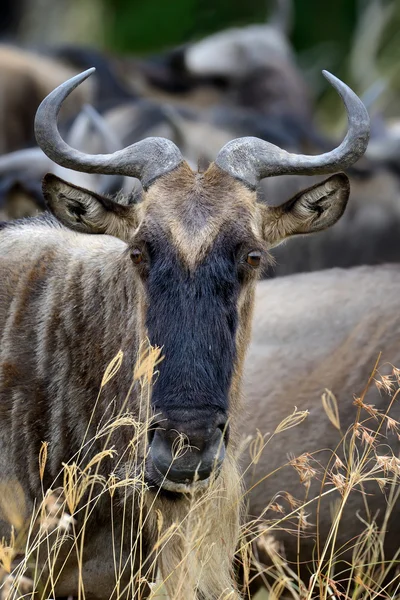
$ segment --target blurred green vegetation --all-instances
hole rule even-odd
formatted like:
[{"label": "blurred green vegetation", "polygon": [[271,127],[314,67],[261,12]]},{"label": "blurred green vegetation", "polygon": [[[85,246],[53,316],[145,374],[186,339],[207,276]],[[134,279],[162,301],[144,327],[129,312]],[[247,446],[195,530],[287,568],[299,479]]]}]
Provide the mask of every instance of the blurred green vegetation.
[{"label": "blurred green vegetation", "polygon": [[[113,50],[120,52],[150,53],[160,51],[201,37],[229,26],[260,22],[264,22],[273,3],[263,0],[103,0],[108,6],[110,17],[106,32],[107,45]],[[344,55],[348,50],[356,19],[356,0],[336,0],[332,2],[317,0],[294,0],[295,17],[292,38],[297,51],[305,50],[320,43],[333,42],[340,48],[340,53]]]}]

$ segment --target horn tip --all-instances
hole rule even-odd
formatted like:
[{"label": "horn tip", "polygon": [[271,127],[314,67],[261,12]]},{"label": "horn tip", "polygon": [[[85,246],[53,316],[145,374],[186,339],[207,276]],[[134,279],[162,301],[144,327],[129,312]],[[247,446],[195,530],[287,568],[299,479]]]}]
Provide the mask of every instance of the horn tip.
[{"label": "horn tip", "polygon": [[323,76],[331,83],[331,82],[336,81],[339,79],[327,70],[323,69],[322,72]]},{"label": "horn tip", "polygon": [[90,76],[96,71],[96,67],[92,67],[78,74],[78,76],[82,81],[86,79]]},{"label": "horn tip", "polygon": [[349,110],[348,106],[349,100],[352,106],[350,112],[357,116],[358,121],[363,124],[364,134],[368,138],[370,125],[370,119],[366,108],[360,98],[356,95],[354,91],[338,78],[327,70],[322,70],[322,74],[337,91],[344,101],[347,108]]},{"label": "horn tip", "polygon": [[60,89],[62,87],[66,89],[69,89],[71,85],[71,87],[70,91],[71,91],[76,88],[76,87],[82,83],[96,71],[96,67],[92,67],[74,76],[56,89]]}]

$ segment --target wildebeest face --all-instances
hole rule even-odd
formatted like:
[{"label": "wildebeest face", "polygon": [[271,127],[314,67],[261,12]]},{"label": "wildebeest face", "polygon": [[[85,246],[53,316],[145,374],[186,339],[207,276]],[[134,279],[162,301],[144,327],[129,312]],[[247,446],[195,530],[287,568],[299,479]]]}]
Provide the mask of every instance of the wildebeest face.
[{"label": "wildebeest face", "polygon": [[[144,309],[143,336],[147,335],[153,345],[162,347],[165,358],[160,366],[152,397],[152,405],[158,423],[151,433],[148,471],[149,481],[175,491],[184,490],[194,479],[207,480],[213,470],[220,469],[229,439],[229,418],[236,409],[241,366],[246,345],[249,339],[254,286],[261,266],[267,259],[267,249],[288,236],[324,228],[336,221],[343,212],[348,196],[347,176],[337,175],[297,196],[276,209],[257,203],[256,193],[214,165],[203,174],[195,173],[184,162],[179,168],[160,178],[146,191],[138,204],[129,206],[117,205],[108,199],[71,186],[50,175],[44,182],[45,195],[50,208],[63,223],[76,230],[89,233],[107,233],[121,238],[127,243],[126,254],[130,260],[133,285],[137,285]],[[174,459],[174,451],[183,438],[189,446]]]},{"label": "wildebeest face", "polygon": [[[162,347],[165,358],[160,366],[158,379],[154,387],[152,401],[159,425],[152,435],[149,469],[154,480],[163,479],[165,487],[176,489],[191,481],[196,471],[199,479],[207,479],[212,469],[222,461],[229,435],[230,392],[236,369],[239,339],[243,336],[243,324],[250,320],[242,315],[242,306],[267,252],[255,216],[255,195],[230,178],[211,170],[203,174],[195,174],[186,168],[172,178],[165,178],[154,185],[143,200],[141,223],[129,246],[143,283],[147,305],[146,314],[146,330],[152,344]],[[171,466],[172,450],[183,436],[190,446]]]},{"label": "wildebeest face", "polygon": [[[149,476],[158,484],[173,490],[185,489],[197,476],[207,481],[213,468],[221,465],[228,440],[229,419],[236,411],[245,349],[249,341],[251,316],[256,275],[269,247],[292,235],[318,231],[334,223],[342,214],[350,193],[346,175],[337,175],[295,197],[282,206],[271,208],[257,202],[256,188],[262,178],[285,174],[332,173],[352,165],[366,150],[369,134],[369,116],[363,104],[350,88],[327,71],[324,75],[342,97],[348,116],[348,133],[338,148],[318,156],[292,154],[264,140],[248,137],[231,140],[222,147],[215,160],[204,174],[193,172],[174,143],[163,138],[146,138],[109,155],[90,155],[72,148],[61,138],[57,125],[58,112],[67,96],[94,72],[90,69],[66,81],[47,96],[38,109],[35,121],[35,133],[39,146],[56,164],[82,172],[137,177],[144,189],[142,200],[135,205],[125,205],[69,185],[53,177],[44,179],[44,194],[53,213],[67,226],[84,233],[103,233],[119,237],[127,245],[116,256],[118,272],[123,274],[123,286],[133,284],[132,314],[136,315],[135,335],[149,336],[151,342],[162,347],[165,356],[151,401],[159,421],[150,441]],[[171,466],[173,450],[181,436],[186,436],[190,448]]]}]

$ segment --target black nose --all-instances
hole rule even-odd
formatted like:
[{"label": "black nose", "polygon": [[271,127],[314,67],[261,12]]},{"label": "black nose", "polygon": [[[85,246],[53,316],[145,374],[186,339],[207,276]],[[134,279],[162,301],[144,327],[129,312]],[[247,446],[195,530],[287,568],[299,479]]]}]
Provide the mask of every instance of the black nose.
[{"label": "black nose", "polygon": [[150,459],[159,475],[170,482],[182,484],[188,484],[196,480],[206,480],[214,471],[217,475],[225,456],[225,442],[227,430],[226,423],[219,423],[217,427],[212,427],[211,432],[208,428],[194,430],[189,427],[168,422],[165,428],[156,428],[150,447]]}]

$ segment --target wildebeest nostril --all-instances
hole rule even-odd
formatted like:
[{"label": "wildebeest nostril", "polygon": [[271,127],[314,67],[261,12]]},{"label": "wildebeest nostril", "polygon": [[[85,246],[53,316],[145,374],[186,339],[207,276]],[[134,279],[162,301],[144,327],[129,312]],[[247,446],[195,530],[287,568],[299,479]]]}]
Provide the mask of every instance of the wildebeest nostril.
[{"label": "wildebeest nostril", "polygon": [[190,483],[196,480],[204,480],[210,477],[212,472],[218,473],[225,456],[224,426],[218,426],[212,435],[206,438],[197,435],[193,436],[183,435],[174,430],[176,435],[172,435],[172,430],[156,428],[150,447],[150,459],[157,472],[168,482],[181,483]]}]

